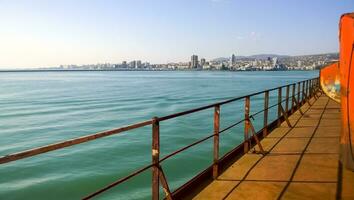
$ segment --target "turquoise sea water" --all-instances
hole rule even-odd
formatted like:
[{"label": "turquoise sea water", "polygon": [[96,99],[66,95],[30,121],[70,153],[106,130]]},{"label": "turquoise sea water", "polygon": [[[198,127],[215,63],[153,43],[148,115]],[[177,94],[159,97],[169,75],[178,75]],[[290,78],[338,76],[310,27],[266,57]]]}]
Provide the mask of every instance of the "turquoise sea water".
[{"label": "turquoise sea water", "polygon": [[[318,76],[318,71],[257,72],[106,72],[14,72],[0,73],[0,156],[52,143],[149,119],[155,116],[162,116],[227,99]],[[0,165],[0,199],[79,199],[151,162],[151,125],[118,135],[104,138],[60,150],[5,164]],[[161,157],[212,133],[213,129],[213,108],[204,111],[167,121],[161,123]],[[172,191],[212,163],[212,140],[209,140],[163,162],[162,164]],[[149,170],[139,176],[100,195],[97,199],[150,199],[151,172]],[[243,118],[243,101],[238,101],[221,107],[221,129]],[[243,141],[243,125],[239,125],[222,134],[220,140],[221,154],[225,153]],[[251,113],[263,109],[263,95],[251,97]],[[263,121],[262,115],[258,115],[255,120],[256,129],[260,128]],[[272,92],[269,105],[276,103],[276,92]],[[272,108],[270,121],[274,119],[276,110]]]}]

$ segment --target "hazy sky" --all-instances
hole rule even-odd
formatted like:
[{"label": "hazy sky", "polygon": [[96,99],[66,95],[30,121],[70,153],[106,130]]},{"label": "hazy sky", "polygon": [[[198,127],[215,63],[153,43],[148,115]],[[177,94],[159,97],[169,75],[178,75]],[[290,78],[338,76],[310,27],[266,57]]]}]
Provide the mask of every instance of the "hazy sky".
[{"label": "hazy sky", "polygon": [[338,51],[338,22],[341,14],[354,11],[354,0],[124,0],[0,0],[0,68],[14,68],[56,66],[63,64],[90,64],[107,62],[116,63],[125,60],[139,59],[153,63],[162,63],[178,61],[188,61],[193,53],[208,59],[224,56],[230,56],[233,52],[237,55],[247,55],[265,53],[296,55],[312,54]]}]

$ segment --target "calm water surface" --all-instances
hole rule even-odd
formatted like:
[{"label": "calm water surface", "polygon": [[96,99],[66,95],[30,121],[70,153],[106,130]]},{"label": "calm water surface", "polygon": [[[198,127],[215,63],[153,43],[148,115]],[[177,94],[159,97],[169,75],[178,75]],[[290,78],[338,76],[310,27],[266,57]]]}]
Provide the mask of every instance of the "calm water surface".
[{"label": "calm water surface", "polygon": [[[30,72],[18,72],[0,73],[1,90],[0,95],[0,156],[52,143],[149,119],[154,116],[162,116],[223,100],[282,85],[318,76],[318,71],[290,71],[288,72]],[[79,199],[151,162],[151,125],[119,135],[109,137],[6,164],[0,165],[0,199]],[[213,108],[201,112],[161,123],[161,157],[212,133]],[[163,162],[162,164],[172,191],[212,163],[212,140],[207,141]],[[151,174],[149,170],[130,181],[101,195],[96,199],[150,199]],[[243,100],[221,107],[221,127],[225,127],[243,118]],[[243,137],[243,126],[239,125],[221,135],[221,153],[225,153],[240,143]],[[251,97],[251,112],[256,112],[263,108],[263,95]],[[256,129],[261,129],[262,115],[258,115],[255,120]],[[275,104],[277,100],[275,92],[271,93],[270,105]],[[276,109],[271,109],[271,121],[275,118]]]}]

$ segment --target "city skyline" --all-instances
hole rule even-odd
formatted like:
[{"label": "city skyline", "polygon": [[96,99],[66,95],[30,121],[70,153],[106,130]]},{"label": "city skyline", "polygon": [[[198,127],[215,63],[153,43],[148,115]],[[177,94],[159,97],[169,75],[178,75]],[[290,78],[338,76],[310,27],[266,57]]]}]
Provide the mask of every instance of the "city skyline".
[{"label": "city skyline", "polygon": [[342,13],[352,11],[354,6],[349,0],[343,1],[290,1],[284,2],[277,0],[270,2],[248,2],[225,0],[174,1],[166,2],[156,0],[148,3],[144,1],[46,1],[36,0],[32,2],[20,1],[0,1],[0,20],[3,25],[0,29],[0,56],[0,68],[22,68],[53,67],[61,65],[99,63],[119,63],[125,60],[147,60],[152,63],[184,62],[192,55],[200,55],[207,60],[228,55],[232,52],[236,52],[235,56],[269,53],[291,55],[290,56],[338,52],[338,37],[337,33],[338,19]]}]

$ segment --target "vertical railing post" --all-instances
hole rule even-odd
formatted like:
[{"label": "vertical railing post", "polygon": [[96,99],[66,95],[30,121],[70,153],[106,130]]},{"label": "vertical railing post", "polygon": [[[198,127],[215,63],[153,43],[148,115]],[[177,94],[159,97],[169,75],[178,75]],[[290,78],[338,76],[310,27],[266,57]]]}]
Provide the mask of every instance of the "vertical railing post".
[{"label": "vertical railing post", "polygon": [[314,80],[310,80],[310,96],[313,97],[313,92],[314,84]]},{"label": "vertical railing post", "polygon": [[153,163],[152,172],[152,200],[158,200],[159,198],[159,156],[160,146],[159,125],[159,121],[157,117],[155,117],[151,120],[153,120],[152,127],[152,165]]},{"label": "vertical railing post", "polygon": [[316,78],[313,82],[313,94],[315,95],[317,90],[316,83],[317,79]]},{"label": "vertical railing post", "polygon": [[307,80],[307,97],[309,98],[311,94],[310,91],[310,80]]},{"label": "vertical railing post", "polygon": [[266,137],[268,133],[268,115],[269,99],[269,91],[265,91],[264,102],[264,118],[263,133],[263,137]]},{"label": "vertical railing post", "polygon": [[278,113],[277,117],[278,115],[277,125],[280,126],[281,122],[280,118],[281,116],[282,96],[282,88],[281,86],[278,90]]},{"label": "vertical railing post", "polygon": [[288,111],[289,105],[288,107],[289,101],[289,93],[290,87],[288,84],[286,87],[286,99],[285,112],[288,113]]},{"label": "vertical railing post", "polygon": [[308,97],[309,95],[308,88],[309,90],[309,82],[310,81],[306,80],[306,87],[305,85],[306,89],[305,92],[306,90],[306,96],[304,97]]},{"label": "vertical railing post", "polygon": [[292,101],[291,106],[291,111],[294,112],[294,107],[295,103],[294,99],[296,96],[295,97],[296,84],[293,84],[292,87],[292,94],[291,103]]},{"label": "vertical railing post", "polygon": [[301,108],[300,107],[300,103],[301,103],[300,99],[301,91],[301,82],[298,82],[297,96],[297,100],[298,104],[297,109]]},{"label": "vertical railing post", "polygon": [[218,169],[219,151],[219,137],[220,119],[220,105],[216,105],[214,111],[214,150],[213,155],[214,153],[213,160],[213,179],[216,179],[218,176]]},{"label": "vertical railing post", "polygon": [[249,130],[249,121],[250,105],[250,98],[248,95],[245,99],[245,119],[244,136],[244,153],[247,153],[248,152],[250,147],[249,142],[249,134],[248,136]]},{"label": "vertical railing post", "polygon": [[302,95],[302,98],[301,103],[303,103],[305,98],[305,81],[302,81],[302,93],[301,91]]}]

